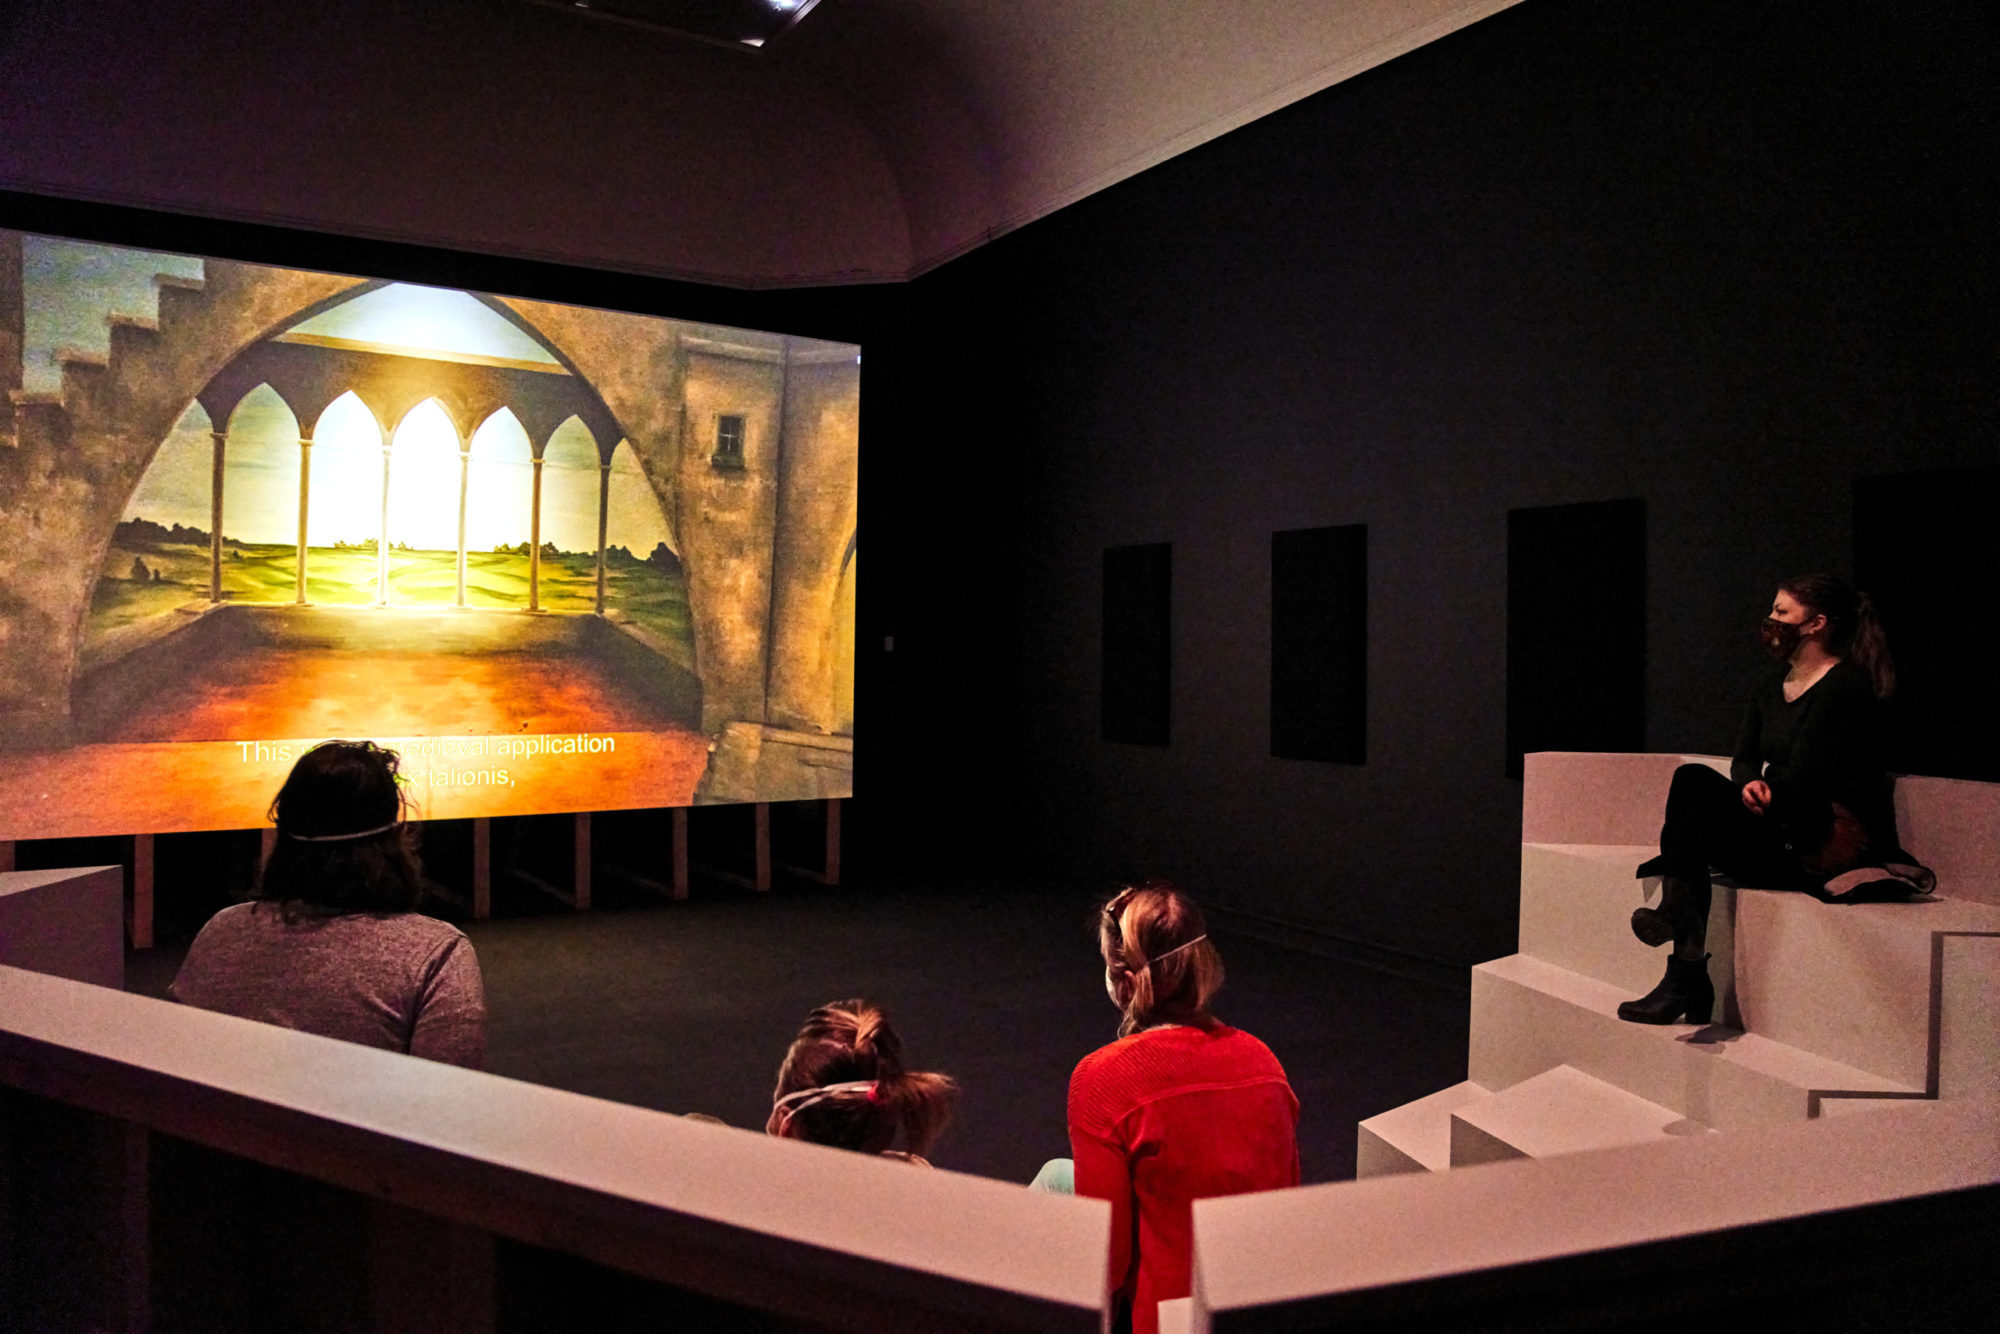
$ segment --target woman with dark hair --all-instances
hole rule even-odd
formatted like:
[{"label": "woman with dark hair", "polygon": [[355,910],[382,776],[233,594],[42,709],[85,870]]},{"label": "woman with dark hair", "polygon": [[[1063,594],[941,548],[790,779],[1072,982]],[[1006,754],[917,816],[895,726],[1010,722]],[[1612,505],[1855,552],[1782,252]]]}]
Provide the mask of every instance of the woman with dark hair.
[{"label": "woman with dark hair", "polygon": [[1134,1334],[1156,1334],[1159,1302],[1191,1294],[1193,1200],[1296,1186],[1300,1177],[1295,1133],[1299,1106],[1282,1067],[1263,1042],[1216,1019],[1209,1007],[1224,978],[1223,967],[1198,906],[1170,883],[1154,879],[1126,888],[1103,905],[1096,923],[1107,993],[1121,1012],[1118,1040],[1086,1056],[1072,1075],[1067,1108],[1075,1194],[1108,1200],[1112,1204],[1110,1284],[1131,1315]]},{"label": "woman with dark hair", "polygon": [[459,929],[414,911],[422,894],[421,870],[411,843],[395,753],[368,742],[329,741],[301,756],[270,809],[279,834],[252,902],[222,910],[201,929],[170,991],[184,1003],[327,1036],[475,1068],[484,1062],[485,1008],[480,969],[471,944]]},{"label": "woman with dark hair", "polygon": [[1849,894],[1891,884],[1898,894],[1928,889],[1935,881],[1898,848],[1889,778],[1884,767],[1886,728],[1882,702],[1894,689],[1894,672],[1884,636],[1867,597],[1836,576],[1809,573],[1782,582],[1758,638],[1778,664],[1755,685],[1726,777],[1703,763],[1683,765],[1673,774],[1658,855],[1638,868],[1638,876],[1660,875],[1663,885],[1660,906],[1635,909],[1631,930],[1648,946],[1674,942],[1664,979],[1648,996],[1620,1005],[1620,1018],[1640,1023],[1709,1022],[1715,998],[1704,949],[1711,898],[1710,867],[1756,887]]},{"label": "woman with dark hair", "polygon": [[[901,1159],[921,1166],[949,1120],[957,1086],[947,1075],[906,1070],[901,1039],[882,1010],[857,997],[813,1009],[781,1064],[766,1131],[772,1135]],[[903,1148],[894,1148],[900,1134]]]}]

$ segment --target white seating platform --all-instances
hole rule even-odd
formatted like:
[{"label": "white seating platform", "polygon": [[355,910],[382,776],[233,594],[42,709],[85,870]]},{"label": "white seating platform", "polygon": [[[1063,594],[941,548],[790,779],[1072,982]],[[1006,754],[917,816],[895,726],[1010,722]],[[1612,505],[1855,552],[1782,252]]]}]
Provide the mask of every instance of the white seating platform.
[{"label": "white seating platform", "polygon": [[1708,1131],[1673,1110],[1645,1100],[1563,1064],[1515,1084],[1501,1093],[1472,1101],[1450,1114],[1450,1165],[1456,1167],[1521,1158],[1545,1158],[1565,1153],[1645,1143]]},{"label": "white seating platform", "polygon": [[1360,1123],[1356,1175],[1366,1177],[1566,1153],[1781,1121],[1854,1114],[1923,1099],[2000,1093],[2000,785],[1916,778],[1898,780],[1897,807],[1905,846],[1940,875],[1938,895],[1911,903],[1832,905],[1795,893],[1716,885],[1707,939],[1718,1002],[1710,1024],[1650,1026],[1618,1020],[1616,1007],[1659,982],[1668,949],[1646,947],[1629,933],[1631,911],[1658,898],[1659,882],[1634,879],[1635,868],[1652,855],[1673,769],[1691,761],[1726,770],[1723,759],[1690,755],[1587,755],[1547,753],[1526,758],[1518,952],[1474,968],[1467,1081]]}]

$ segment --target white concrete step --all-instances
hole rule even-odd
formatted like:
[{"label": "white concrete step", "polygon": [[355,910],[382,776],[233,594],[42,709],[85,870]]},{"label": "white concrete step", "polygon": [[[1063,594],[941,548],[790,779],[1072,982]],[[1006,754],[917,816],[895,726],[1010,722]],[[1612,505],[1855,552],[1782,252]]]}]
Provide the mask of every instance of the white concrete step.
[{"label": "white concrete step", "polygon": [[1537,752],[1524,756],[1523,842],[1658,845],[1667,793],[1675,770],[1684,763],[1702,763],[1727,775],[1730,762],[1726,757],[1670,753]]},{"label": "white concrete step", "polygon": [[1840,1093],[1922,1096],[1923,1089],[1802,1050],[1756,1032],[1744,1032],[1719,1025],[1642,1025],[1619,1020],[1615,1010],[1631,991],[1518,953],[1473,968],[1468,1076],[1475,1084],[1499,1092],[1563,1063],[1691,1119],[1718,1128],[1815,1116],[1821,1096]]},{"label": "white concrete step", "polygon": [[1939,940],[1942,963],[1939,1012],[1938,1098],[1953,1098],[2000,1095],[2000,936],[1942,936]]},{"label": "white concrete step", "polygon": [[1906,849],[1938,875],[1938,892],[1950,898],[2000,906],[2000,784],[1922,776],[1906,776],[1895,780],[1894,799],[1899,837]]},{"label": "white concrete step", "polygon": [[[1707,939],[1719,1021],[1912,1086],[1937,1090],[1941,1055],[1933,1020],[1935,998],[1943,994],[1943,940],[2000,934],[2000,908],[1950,899],[1882,904],[1834,905],[1797,893],[1716,885]],[[1629,912],[1642,902],[1658,904],[1659,882],[1632,880],[1631,871],[1654,850],[1638,845],[1524,844],[1522,853],[1519,952],[1641,996],[1662,977],[1668,947],[1646,947],[1629,932]],[[1955,969],[1992,967],[1970,952]],[[1960,984],[2000,988],[1999,978]],[[1967,1042],[1964,1059],[1977,1060],[1976,1047]]]},{"label": "white concrete step", "polygon": [[[1522,841],[1568,844],[1653,844],[1658,840],[1671,773],[1682,763],[1701,763],[1726,774],[1730,763],[1725,757],[1693,754],[1536,752],[1524,758]],[[1908,851],[1938,874],[1938,893],[1954,899],[2000,906],[2000,784],[1912,775],[1894,779],[1894,799],[1899,837]]]},{"label": "white concrete step", "polygon": [[[1947,986],[2000,991],[2000,958],[1973,950],[1945,952],[1948,940],[2000,936],[2000,908],[1952,899],[1846,906],[1823,903],[1805,894],[1743,889],[1735,893],[1734,950],[1735,999],[1741,1025],[1749,1031],[1931,1092],[1939,1089],[1941,1047],[1932,1021]],[[1966,1045],[1964,1059],[1978,1059],[1974,1043]]]},{"label": "white concrete step", "polygon": [[1488,1090],[1468,1080],[1362,1121],[1357,1126],[1357,1179],[1408,1172],[1443,1171],[1452,1165],[1452,1113],[1493,1095]]},{"label": "white concrete step", "polygon": [[[1659,878],[1634,879],[1634,869],[1657,852],[1655,845],[1526,843],[1522,849],[1519,952],[1624,989],[1631,997],[1646,993],[1662,978],[1670,946],[1649,947],[1635,938],[1630,930],[1631,911],[1643,905],[1659,906]],[[1719,884],[1713,892],[1707,947],[1712,956],[1709,974],[1719,993],[1717,1016],[1734,1023],[1733,988],[1735,889]]]},{"label": "white concrete step", "polygon": [[1710,1132],[1707,1126],[1563,1064],[1450,1112],[1450,1166],[1455,1167],[1641,1144]]}]

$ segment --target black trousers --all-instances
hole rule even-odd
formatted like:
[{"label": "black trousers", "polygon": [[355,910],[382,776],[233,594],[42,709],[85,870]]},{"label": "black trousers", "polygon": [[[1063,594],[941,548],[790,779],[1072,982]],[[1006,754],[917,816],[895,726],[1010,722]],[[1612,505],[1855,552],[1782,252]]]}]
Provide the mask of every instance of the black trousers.
[{"label": "black trousers", "polygon": [[1785,846],[1785,836],[1769,813],[1758,815],[1743,805],[1740,787],[1731,778],[1703,764],[1685,764],[1676,769],[1669,792],[1660,843],[1660,866],[1666,875],[1692,882],[1702,889],[1704,917],[1711,866],[1741,882],[1769,888],[1795,888],[1801,883],[1801,858]]}]

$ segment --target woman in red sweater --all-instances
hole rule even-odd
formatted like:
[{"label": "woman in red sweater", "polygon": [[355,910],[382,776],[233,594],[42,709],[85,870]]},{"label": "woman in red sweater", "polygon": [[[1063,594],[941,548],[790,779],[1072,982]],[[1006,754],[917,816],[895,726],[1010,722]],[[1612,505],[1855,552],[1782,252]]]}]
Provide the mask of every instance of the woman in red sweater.
[{"label": "woman in red sweater", "polygon": [[1119,1040],[1090,1054],[1076,1067],[1067,1098],[1076,1194],[1109,1200],[1113,1208],[1109,1283],[1130,1310],[1134,1334],[1156,1334],[1158,1302],[1191,1294],[1191,1203],[1197,1199],[1296,1186],[1300,1180],[1295,1131],[1298,1105],[1280,1063],[1259,1039],[1221,1023],[1208,1010],[1223,981],[1222,962],[1194,901],[1164,881],[1148,881],[1123,890],[1103,907],[1098,924],[1107,991],[1123,1013]]}]

